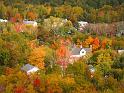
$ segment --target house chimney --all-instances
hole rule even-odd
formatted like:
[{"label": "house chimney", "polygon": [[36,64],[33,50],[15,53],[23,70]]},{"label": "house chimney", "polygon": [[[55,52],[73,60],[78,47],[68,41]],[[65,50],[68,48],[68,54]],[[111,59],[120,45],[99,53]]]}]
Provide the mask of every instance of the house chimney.
[{"label": "house chimney", "polygon": [[80,45],[80,48],[82,48],[82,45]]},{"label": "house chimney", "polygon": [[92,52],[92,45],[90,45],[90,48]]}]

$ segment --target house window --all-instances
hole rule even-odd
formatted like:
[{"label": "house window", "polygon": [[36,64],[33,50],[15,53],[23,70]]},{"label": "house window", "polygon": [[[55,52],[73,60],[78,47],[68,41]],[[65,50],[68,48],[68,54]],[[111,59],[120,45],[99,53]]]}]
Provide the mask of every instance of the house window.
[{"label": "house window", "polygon": [[81,52],[84,53],[84,51]]}]

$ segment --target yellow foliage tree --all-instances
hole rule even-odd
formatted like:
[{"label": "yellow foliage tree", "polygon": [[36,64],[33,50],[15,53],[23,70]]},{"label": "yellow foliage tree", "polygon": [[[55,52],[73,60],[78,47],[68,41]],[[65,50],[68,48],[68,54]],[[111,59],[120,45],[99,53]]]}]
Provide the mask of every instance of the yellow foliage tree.
[{"label": "yellow foliage tree", "polygon": [[44,69],[44,62],[45,52],[45,48],[43,47],[39,47],[34,49],[33,50],[30,55],[28,59],[28,61],[29,63],[38,67],[41,69]]},{"label": "yellow foliage tree", "polygon": [[83,46],[82,45],[82,41],[81,43],[80,39],[77,39],[76,43],[77,47]]}]

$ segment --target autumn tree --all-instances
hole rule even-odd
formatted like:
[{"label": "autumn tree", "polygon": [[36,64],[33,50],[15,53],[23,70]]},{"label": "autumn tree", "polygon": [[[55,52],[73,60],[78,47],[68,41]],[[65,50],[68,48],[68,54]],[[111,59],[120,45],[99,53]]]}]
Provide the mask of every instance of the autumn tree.
[{"label": "autumn tree", "polygon": [[32,11],[28,11],[30,12],[27,12],[27,18],[30,20],[36,20],[37,16],[38,15],[34,12]]},{"label": "autumn tree", "polygon": [[[70,55],[69,48],[66,46],[65,45],[63,41],[63,39],[60,43],[60,47],[56,50],[57,59],[57,63],[61,66],[62,70],[63,71],[65,71],[65,67],[66,69],[69,62],[69,59]],[[64,72],[62,72],[62,74],[63,76]]]},{"label": "autumn tree", "polygon": [[73,7],[71,11],[70,17],[69,18],[72,22],[73,23],[77,22],[83,14],[84,11],[83,10],[81,7]]},{"label": "autumn tree", "polygon": [[106,48],[110,48],[112,44],[112,40],[111,40],[107,38],[106,38],[102,40],[101,44],[101,48],[105,49]]},{"label": "autumn tree", "polygon": [[0,18],[4,18],[2,19],[6,18],[7,7],[4,7],[6,6],[2,3],[4,2],[0,2]]},{"label": "autumn tree", "polygon": [[100,42],[98,38],[96,37],[93,42],[92,46],[93,50],[97,50],[100,46]]},{"label": "autumn tree", "polygon": [[84,44],[85,42],[85,45],[83,45],[89,47],[89,45],[93,44],[94,39],[90,36],[85,40]]},{"label": "autumn tree", "polygon": [[123,69],[124,67],[124,54],[123,54],[116,56],[116,58],[115,59],[112,67],[117,69],[121,68],[119,69]]},{"label": "autumn tree", "polygon": [[87,47],[91,47],[92,45],[92,50],[94,51],[98,49],[100,46],[100,42],[98,38],[99,37],[93,38],[90,36],[83,42],[83,46]]},{"label": "autumn tree", "polygon": [[38,14],[38,18],[42,19],[43,20],[47,15],[47,8],[46,7],[42,5],[43,6],[38,6],[37,12]]},{"label": "autumn tree", "polygon": [[31,63],[31,64],[36,66],[42,69],[44,69],[44,62],[45,52],[44,47],[40,46],[41,47],[35,48],[33,49],[29,57],[28,58],[28,62]]},{"label": "autumn tree", "polygon": [[58,59],[60,62],[61,60],[60,65],[62,61],[66,61],[63,63],[62,64],[66,63],[64,64],[67,65],[69,56],[69,51],[67,47],[63,45],[61,45],[60,48],[59,47],[56,51],[58,58]]},{"label": "autumn tree", "polygon": [[104,11],[104,22],[111,22],[110,11],[111,13],[112,8],[113,7],[109,5],[105,5],[99,10]]},{"label": "autumn tree", "polygon": [[79,38],[78,40],[77,38],[76,44],[78,47],[82,47],[82,43]]},{"label": "autumn tree", "polygon": [[59,29],[59,27],[61,27],[68,24],[68,26],[72,26],[72,23],[68,20],[56,17],[50,16],[50,18],[44,19],[44,20],[43,24],[44,28],[48,29],[48,31],[55,31]]},{"label": "autumn tree", "polygon": [[9,6],[7,8],[6,16],[8,20],[11,20],[12,17],[14,17],[14,15],[18,13],[18,9],[17,8],[13,8]]},{"label": "autumn tree", "polygon": [[97,21],[97,11],[99,10],[92,8],[89,10],[90,15],[87,17],[89,17],[88,20],[89,18],[92,23],[96,23]]},{"label": "autumn tree", "polygon": [[18,14],[14,14],[16,15],[14,16],[17,22],[22,22],[23,18],[21,14],[20,13],[16,13]]},{"label": "autumn tree", "polygon": [[75,77],[74,78],[76,83],[80,85],[80,86],[84,86],[82,85],[86,86],[84,84],[85,81],[85,84],[89,82],[86,81],[86,67],[87,67],[84,61],[83,63],[80,59],[79,61],[72,63],[74,64],[69,64],[66,70],[66,74],[69,76]]},{"label": "autumn tree", "polygon": [[[39,40],[42,40],[45,44],[47,42],[49,45],[49,43],[53,43],[54,40],[55,42],[58,38],[65,37],[63,38],[72,37],[74,34],[75,36],[76,31],[77,30],[73,27],[72,22],[66,19],[64,19],[56,17],[51,16],[50,18],[44,19],[43,25],[42,26],[38,28],[38,36]],[[44,42],[45,40],[46,42]]]},{"label": "autumn tree", "polygon": [[59,7],[55,7],[54,12],[56,13],[54,15],[61,18],[65,18],[71,20],[73,24],[74,23],[77,22],[81,17],[82,16],[84,11],[83,10],[81,7],[75,7],[77,6],[73,7],[69,5],[63,5]]},{"label": "autumn tree", "polygon": [[20,34],[13,31],[14,32],[10,32],[6,31],[4,33],[0,33],[0,40],[1,44],[0,47],[1,45],[0,49],[1,53],[0,51],[0,56],[1,66],[3,65],[13,67],[17,65],[18,64],[22,64],[26,62],[26,59],[28,55],[29,51],[29,47],[27,45],[27,41],[24,36]]},{"label": "autumn tree", "polygon": [[0,92],[13,93],[36,93],[40,91],[41,92],[45,92],[45,80],[42,80],[42,76],[44,73],[41,74],[40,72],[39,75],[35,73],[31,75],[30,76],[25,73],[22,71],[20,71],[20,66],[17,66],[13,68],[13,73],[7,74],[3,75],[5,76],[0,76],[0,82],[1,88]]}]

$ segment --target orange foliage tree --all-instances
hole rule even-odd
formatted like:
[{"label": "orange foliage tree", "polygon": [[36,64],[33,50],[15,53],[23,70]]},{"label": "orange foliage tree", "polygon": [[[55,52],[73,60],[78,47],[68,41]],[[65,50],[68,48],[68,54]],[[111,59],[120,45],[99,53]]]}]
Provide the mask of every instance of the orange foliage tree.
[{"label": "orange foliage tree", "polygon": [[100,43],[98,38],[96,37],[93,42],[92,46],[93,50],[97,50],[100,46]]},{"label": "orange foliage tree", "polygon": [[88,44],[88,46],[93,43],[94,39],[90,36],[89,35],[88,39],[85,40],[86,47]]},{"label": "orange foliage tree", "polygon": [[39,47],[34,49],[33,49],[28,59],[28,62],[31,63],[31,64],[36,66],[40,68],[40,69],[44,69],[44,63],[45,51],[44,47]]},{"label": "orange foliage tree", "polygon": [[58,48],[56,52],[57,52],[57,56],[60,58],[63,58],[67,56],[68,52],[66,51],[68,51],[66,47],[64,46],[60,46],[60,48]]},{"label": "orange foliage tree", "polygon": [[28,12],[27,15],[28,19],[31,20],[35,20],[37,18],[37,14],[34,12]]},{"label": "orange foliage tree", "polygon": [[8,67],[6,67],[5,70],[5,75],[9,75],[13,73],[13,69]]},{"label": "orange foliage tree", "polygon": [[101,44],[101,48],[105,49],[107,43],[107,39],[105,38],[106,39],[102,40]]},{"label": "orange foliage tree", "polygon": [[20,13],[16,13],[14,17],[15,17],[16,21],[21,22],[22,22],[23,18],[21,14]]},{"label": "orange foliage tree", "polygon": [[28,46],[32,49],[36,48],[37,46],[36,42],[38,41],[35,40],[30,41],[28,42]]},{"label": "orange foliage tree", "polygon": [[86,47],[90,47],[88,46],[92,45],[92,49],[93,51],[98,49],[100,46],[100,42],[98,38],[96,37],[97,38],[92,38],[90,35],[84,42],[84,46]]}]

